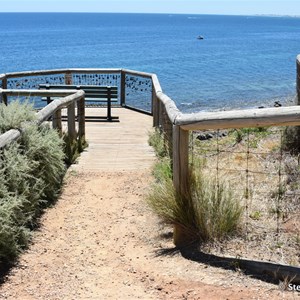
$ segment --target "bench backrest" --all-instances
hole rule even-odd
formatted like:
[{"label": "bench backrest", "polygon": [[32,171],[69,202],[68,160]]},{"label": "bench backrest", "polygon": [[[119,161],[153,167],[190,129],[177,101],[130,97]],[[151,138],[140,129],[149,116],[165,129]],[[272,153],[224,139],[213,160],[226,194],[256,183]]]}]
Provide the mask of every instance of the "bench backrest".
[{"label": "bench backrest", "polygon": [[87,85],[60,85],[44,84],[40,84],[38,89],[44,89],[48,90],[55,89],[74,89],[72,90],[80,89],[84,91],[85,93],[85,97],[87,100],[90,98],[94,99],[107,100],[110,92],[110,96],[111,100],[117,100],[118,98],[118,88],[115,86],[107,86]]}]

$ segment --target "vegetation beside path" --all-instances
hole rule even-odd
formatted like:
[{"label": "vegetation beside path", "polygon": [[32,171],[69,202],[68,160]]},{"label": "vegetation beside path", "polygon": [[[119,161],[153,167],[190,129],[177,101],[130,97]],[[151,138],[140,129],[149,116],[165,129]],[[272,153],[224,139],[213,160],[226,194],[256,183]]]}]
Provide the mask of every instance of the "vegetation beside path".
[{"label": "vegetation beside path", "polygon": [[64,149],[66,149],[65,143],[56,130],[52,129],[46,124],[38,126],[34,122],[36,118],[34,109],[30,104],[26,103],[22,104],[16,101],[7,106],[0,104],[0,135],[11,129],[17,129],[25,126],[26,128],[19,139],[0,150],[0,264],[9,264],[14,261],[23,249],[27,247],[31,237],[31,230],[37,226],[38,218],[44,208],[54,203],[60,193],[63,177],[65,173],[67,164],[72,160],[70,153],[66,155]]}]

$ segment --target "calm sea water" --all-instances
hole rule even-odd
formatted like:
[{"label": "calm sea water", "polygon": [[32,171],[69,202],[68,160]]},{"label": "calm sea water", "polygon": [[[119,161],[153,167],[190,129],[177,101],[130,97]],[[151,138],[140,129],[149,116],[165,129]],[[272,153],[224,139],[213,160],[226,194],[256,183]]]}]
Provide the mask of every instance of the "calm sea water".
[{"label": "calm sea water", "polygon": [[[157,74],[163,89],[178,105],[183,111],[189,111],[244,107],[254,107],[262,105],[271,105],[276,99],[285,102],[291,101],[295,94],[295,65],[296,55],[300,53],[300,18],[280,17],[189,15],[145,14],[66,14],[40,13],[34,14],[0,13],[0,73],[27,70],[73,67],[118,68],[128,68]],[[204,36],[203,40],[196,39],[199,35]]]}]

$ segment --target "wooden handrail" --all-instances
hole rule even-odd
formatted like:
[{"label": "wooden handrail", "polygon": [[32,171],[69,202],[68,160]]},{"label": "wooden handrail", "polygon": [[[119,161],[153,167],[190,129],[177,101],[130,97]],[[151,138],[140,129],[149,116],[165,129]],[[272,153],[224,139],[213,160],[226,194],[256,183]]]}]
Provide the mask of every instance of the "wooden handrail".
[{"label": "wooden handrail", "polygon": [[139,71],[132,70],[126,69],[122,69],[122,71],[129,75],[137,76],[151,79],[153,75],[152,73],[141,72]]},{"label": "wooden handrail", "polygon": [[[36,114],[37,120],[36,118],[35,123],[39,125],[45,121],[47,121],[51,116],[55,115],[54,123],[58,129],[61,129],[61,116],[60,112],[62,108],[73,106],[77,102],[79,103],[78,107],[79,129],[79,137],[83,139],[85,134],[84,109],[84,100],[85,92],[82,90],[53,90],[49,91],[41,90],[12,90],[0,89],[0,94],[10,95],[35,96],[66,96],[61,98],[56,99],[49,104],[38,112]],[[0,148],[2,148],[13,141],[17,140],[21,136],[22,132],[26,130],[26,126],[22,126],[18,129],[12,129],[6,132],[0,136]],[[76,110],[72,109],[72,115],[68,116],[68,132],[70,137],[74,139],[76,137],[75,126],[75,111]],[[56,116],[60,116],[59,120]],[[69,109],[67,113],[70,113]]]},{"label": "wooden handrail", "polygon": [[255,109],[225,111],[213,112],[203,112],[191,114],[182,114],[178,115],[174,123],[174,124],[179,126],[185,130],[194,130],[217,129],[252,127],[277,126],[300,125],[300,106],[289,106],[291,107],[286,107]]},{"label": "wooden handrail", "polygon": [[6,94],[8,96],[35,96],[48,97],[46,96],[61,97],[66,96],[71,94],[75,94],[80,90],[69,90],[65,89],[59,90],[32,90],[14,89],[0,89],[0,93]]},{"label": "wooden handrail", "polygon": [[38,112],[37,115],[37,122],[40,124],[45,121],[51,116],[58,110],[67,107],[71,104],[76,102],[80,100],[84,97],[85,94],[83,90],[79,90],[75,92],[75,93],[65,97],[56,99],[49,104]]},{"label": "wooden handrail", "polygon": [[6,146],[8,144],[16,140],[21,136],[22,132],[21,130],[16,129],[12,129],[6,132],[1,135],[0,136],[0,148],[2,148]]},{"label": "wooden handrail", "polygon": [[70,68],[68,69],[63,69],[43,70],[28,71],[16,72],[8,73],[4,74],[8,79],[11,78],[15,78],[29,76],[51,75],[63,74],[68,73],[75,73],[92,74],[96,73],[109,74],[116,74],[121,72],[121,69],[104,69],[98,68],[100,69],[94,68],[87,69],[81,68]]}]

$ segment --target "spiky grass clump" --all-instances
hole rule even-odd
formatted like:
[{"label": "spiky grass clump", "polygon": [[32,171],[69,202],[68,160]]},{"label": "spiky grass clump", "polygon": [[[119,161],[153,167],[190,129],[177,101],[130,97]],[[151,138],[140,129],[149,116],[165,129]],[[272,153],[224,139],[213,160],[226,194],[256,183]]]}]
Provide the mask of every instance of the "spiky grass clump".
[{"label": "spiky grass clump", "polygon": [[[56,131],[51,129],[47,126],[38,127],[34,125],[28,125],[21,138],[16,142],[12,143],[0,151],[0,262],[8,263],[15,258],[19,253],[28,243],[30,236],[30,229],[35,226],[37,218],[40,214],[43,207],[56,199],[60,189],[63,176],[65,171],[63,143]],[[34,120],[34,111],[32,115],[27,104],[23,105],[19,103],[14,103],[4,108],[0,104],[0,112],[6,111],[8,115],[12,115],[12,109],[20,118],[19,123],[15,119],[9,126],[2,120],[7,118],[7,115],[0,117],[0,131],[3,132],[12,128],[20,127],[23,122]],[[24,118],[22,111],[28,118],[28,120]]]},{"label": "spiky grass clump", "polygon": [[220,180],[216,180],[203,175],[202,172],[204,161],[197,161],[197,167],[194,166],[189,178],[190,185],[188,190],[185,195],[178,195],[175,190],[172,179],[172,173],[171,162],[168,156],[163,155],[164,143],[162,134],[156,130],[150,137],[150,145],[154,146],[156,153],[159,158],[154,167],[153,173],[156,179],[155,183],[150,187],[150,191],[147,197],[147,202],[157,215],[163,219],[166,223],[177,225],[184,229],[186,234],[190,236],[195,240],[199,240],[203,242],[216,240],[220,240],[232,234],[238,229],[242,213],[242,208],[238,202],[230,187]]},{"label": "spiky grass clump", "polygon": [[204,178],[200,171],[193,173],[192,178],[191,189],[189,197],[191,200],[189,201],[194,221],[194,226],[197,230],[197,234],[201,241],[221,240],[235,233],[239,227],[243,210],[232,190],[224,181],[213,178]]},{"label": "spiky grass clump", "polygon": [[193,236],[195,240],[199,240],[203,242],[217,240],[221,240],[233,234],[239,227],[240,221],[242,214],[242,208],[239,204],[230,188],[223,183],[210,179],[204,178],[199,171],[190,175],[191,180],[190,191],[184,196],[180,196],[176,194],[171,177],[166,177],[162,178],[153,184],[147,198],[147,202],[157,215],[163,219],[166,223],[179,225],[191,236]]}]

